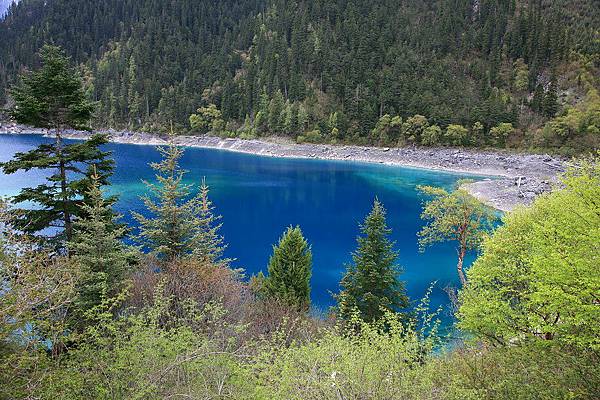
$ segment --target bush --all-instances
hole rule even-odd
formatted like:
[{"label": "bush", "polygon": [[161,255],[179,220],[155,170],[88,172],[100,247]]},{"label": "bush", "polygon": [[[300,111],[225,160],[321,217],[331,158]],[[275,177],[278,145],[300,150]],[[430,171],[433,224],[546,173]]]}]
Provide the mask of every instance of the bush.
[{"label": "bush", "polygon": [[490,129],[490,135],[495,145],[504,145],[509,135],[513,134],[515,130],[511,123],[502,123],[497,126]]},{"label": "bush", "polygon": [[306,142],[315,143],[321,143],[323,139],[323,137],[321,134],[320,130],[315,130],[309,131],[304,134],[304,138]]},{"label": "bush", "polygon": [[405,328],[398,316],[390,312],[377,324],[367,324],[356,318],[355,322],[360,327],[356,334],[344,335],[335,330],[330,330],[321,338],[311,342],[289,347],[277,347],[265,349],[253,369],[258,377],[257,392],[256,398],[271,399],[397,399],[404,398],[414,390],[410,377],[413,371],[427,360],[434,345],[434,340],[424,339],[411,328]]},{"label": "bush", "polygon": [[430,146],[438,145],[440,142],[442,136],[442,132],[440,127],[436,125],[433,125],[426,128],[423,133],[421,137],[421,142],[423,145]]},{"label": "bush", "polygon": [[522,400],[591,399],[596,398],[597,390],[600,385],[600,355],[596,352],[583,352],[564,347],[554,346],[542,349],[537,346],[512,346],[496,348],[478,348],[456,349],[444,355],[434,358],[422,368],[416,369],[411,378],[414,389],[412,396],[404,397],[410,399],[495,400]]},{"label": "bush", "polygon": [[[161,399],[175,397],[182,393],[193,398],[245,398],[242,394],[250,391],[251,377],[246,375],[241,363],[245,352],[235,341],[221,341],[216,339],[232,328],[220,322],[223,309],[216,305],[201,312],[190,303],[186,315],[181,319],[170,317],[169,311],[173,306],[173,300],[157,295],[153,306],[142,309],[139,313],[114,321],[106,320],[98,329],[88,331],[86,339],[67,355],[47,379],[47,384],[38,397],[45,398],[77,399],[84,398],[96,399],[103,398],[128,399]],[[212,322],[212,339],[181,322],[188,320],[207,321]]]},{"label": "bush", "polygon": [[450,145],[457,146],[466,144],[468,137],[468,130],[464,127],[462,125],[450,124],[446,129],[444,136],[444,142]]}]

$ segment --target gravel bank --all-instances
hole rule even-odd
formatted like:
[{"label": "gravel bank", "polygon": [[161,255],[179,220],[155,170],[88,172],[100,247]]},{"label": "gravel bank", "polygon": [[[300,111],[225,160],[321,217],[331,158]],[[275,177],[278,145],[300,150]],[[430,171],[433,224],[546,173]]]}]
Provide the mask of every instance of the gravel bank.
[{"label": "gravel bank", "polygon": [[[221,149],[265,156],[357,161],[467,173],[493,177],[465,185],[466,190],[485,203],[502,211],[509,211],[518,205],[531,203],[539,194],[550,191],[556,182],[558,174],[565,170],[567,160],[546,155],[512,154],[504,152],[449,148],[422,148],[418,147],[386,148],[339,145],[297,144],[287,140],[277,139],[255,140],[225,139],[209,136],[176,136],[175,143],[184,146]],[[109,131],[111,141],[119,143],[154,145],[166,144],[165,136],[146,133]],[[24,133],[45,134],[45,131],[13,125],[0,125],[0,134],[15,134]],[[76,139],[84,139],[89,136],[89,132],[69,131],[64,137]]]}]

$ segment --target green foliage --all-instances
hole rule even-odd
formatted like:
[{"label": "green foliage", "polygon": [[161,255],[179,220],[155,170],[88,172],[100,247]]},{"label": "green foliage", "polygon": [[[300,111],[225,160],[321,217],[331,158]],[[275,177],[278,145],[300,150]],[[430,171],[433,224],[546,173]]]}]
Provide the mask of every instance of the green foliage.
[{"label": "green foliage", "polygon": [[[406,307],[408,303],[394,263],[397,256],[389,239],[383,206],[377,201],[363,224],[353,262],[342,282],[345,291],[338,298],[341,308],[352,304],[350,294],[371,287],[364,303],[380,314],[369,323],[356,301],[335,327],[307,315],[311,252],[299,228],[289,228],[274,249],[268,276],[257,279],[264,290],[276,276],[284,285],[274,285],[291,304],[282,304],[253,298],[235,270],[207,257],[213,250],[202,250],[195,256],[164,263],[159,273],[151,257],[134,277],[130,291],[122,290],[127,249],[118,240],[123,233],[100,189],[99,177],[94,175],[81,210],[85,219],[77,220],[69,257],[48,251],[30,237],[11,230],[13,215],[0,203],[0,286],[0,398],[53,399],[107,398],[118,399],[161,399],[174,397],[248,399],[428,399],[469,400],[596,399],[600,380],[600,354],[597,294],[600,288],[598,273],[600,175],[598,157],[577,163],[564,177],[563,189],[538,199],[532,207],[507,215],[504,226],[484,243],[484,253],[469,272],[469,284],[461,293],[460,326],[475,336],[476,347],[460,344],[440,350],[435,315],[427,314],[427,300],[415,310],[422,319],[404,317],[388,299],[394,297]],[[488,213],[481,211],[480,221],[464,219],[482,206],[458,190],[450,193],[434,188],[423,189],[434,198],[424,209],[432,218],[423,244],[456,237],[450,233],[463,224],[476,231]],[[203,181],[196,214],[208,243],[220,243],[218,217],[213,217],[207,186]],[[167,158],[157,165],[167,166],[170,187],[180,188],[183,173],[176,164],[181,153],[173,146],[164,150]],[[73,310],[79,307],[87,323],[73,330]],[[375,302],[373,294],[383,293],[382,281],[396,288]]]},{"label": "green foliage", "polygon": [[70,60],[59,46],[44,45],[39,53],[42,65],[38,70],[20,75],[20,82],[11,89],[10,93],[15,103],[11,111],[11,116],[20,123],[42,128],[55,129],[57,134],[67,128],[87,129],[87,124],[91,118],[94,106],[86,97],[81,79],[78,74],[70,65]]},{"label": "green foliage", "polygon": [[448,144],[454,146],[459,146],[467,144],[468,137],[468,133],[469,133],[467,129],[461,125],[455,124],[450,124],[446,129],[444,136],[444,141]]},{"label": "green foliage", "polygon": [[494,211],[477,200],[460,186],[469,182],[462,181],[458,183],[459,188],[452,192],[448,192],[441,188],[426,186],[419,186],[418,189],[430,199],[424,203],[421,218],[428,223],[418,232],[420,250],[424,251],[426,247],[438,242],[452,241],[457,243],[457,251],[458,259],[457,270],[462,285],[466,286],[467,281],[464,272],[463,264],[465,255],[468,251],[478,249],[486,233],[490,232],[497,217]]},{"label": "green foliage", "polygon": [[565,112],[548,122],[538,133],[540,144],[547,146],[562,146],[567,145],[576,150],[581,150],[593,148],[597,148],[600,143],[600,96],[597,90],[591,89],[588,93],[584,101],[576,107],[568,107]]},{"label": "green foliage", "polygon": [[497,145],[501,145],[505,143],[507,138],[514,133],[514,128],[511,123],[502,123],[497,126],[493,128],[491,128],[489,133],[493,141]]},{"label": "green foliage", "polygon": [[107,135],[94,135],[89,140],[66,145],[62,140],[61,136],[57,134],[55,142],[41,144],[37,148],[24,153],[17,153],[12,160],[0,164],[5,174],[10,174],[20,171],[28,171],[33,169],[48,170],[52,171],[44,183],[32,188],[25,188],[12,199],[14,203],[33,202],[39,206],[34,209],[30,208],[19,210],[15,219],[11,222],[15,227],[28,233],[37,233],[48,228],[52,228],[49,234],[59,241],[71,239],[73,234],[73,223],[75,219],[84,217],[85,211],[80,207],[86,200],[86,195],[91,183],[92,174],[98,174],[100,184],[106,184],[109,177],[112,173],[114,162],[107,158],[110,153],[100,150],[100,146],[108,142]]},{"label": "green foliage", "polygon": [[[295,137],[318,128],[326,141],[383,144],[387,136],[391,143],[418,143],[425,127],[407,127],[407,136],[401,135],[402,125],[376,125],[385,115],[405,121],[417,115],[426,117],[429,124],[444,128],[450,125],[472,126],[479,120],[487,130],[506,122],[523,132],[532,131],[561,108],[565,91],[579,97],[580,83],[571,78],[577,57],[585,58],[596,76],[598,14],[593,0],[570,0],[566,2],[484,2],[475,6],[468,0],[429,2],[409,1],[401,8],[392,0],[366,3],[352,0],[323,5],[320,1],[296,2],[288,0],[223,0],[176,0],[166,3],[156,0],[105,0],[101,3],[70,0],[55,0],[51,2],[24,1],[12,8],[9,16],[0,21],[0,55],[0,103],[8,99],[5,92],[23,66],[36,65],[35,50],[44,42],[62,44],[84,72],[87,95],[100,102],[96,120],[97,126],[165,131],[172,121],[177,129],[208,130],[232,137],[232,126],[240,127],[248,114],[257,132]],[[223,114],[212,122],[195,109],[199,103],[218,109]],[[474,144],[484,144],[483,136],[471,138]],[[554,77],[555,88],[547,87],[549,75]],[[536,90],[530,108],[526,100]],[[336,127],[328,119],[337,114]],[[517,139],[527,141],[525,134]]]},{"label": "green foliage", "polygon": [[434,338],[422,338],[413,328],[407,328],[398,314],[386,310],[378,322],[366,323],[355,314],[352,321],[358,327],[356,335],[345,335],[333,330],[327,331],[317,340],[304,344],[294,345],[287,348],[270,348],[256,358],[260,361],[252,368],[258,377],[255,399],[359,399],[363,398],[376,399],[406,398],[412,391],[412,385],[410,380],[411,372],[427,359],[435,344]]},{"label": "green foliage", "polygon": [[514,86],[517,91],[522,92],[526,91],[529,87],[529,70],[523,59],[519,58],[519,59],[515,60],[513,64],[514,72]]},{"label": "green foliage", "polygon": [[402,125],[402,134],[405,141],[412,143],[417,143],[421,142],[421,137],[424,131],[429,127],[429,123],[426,117],[418,114],[406,119],[406,120]]},{"label": "green foliage", "polygon": [[112,202],[104,199],[100,186],[99,177],[95,174],[91,188],[87,191],[88,203],[81,206],[86,217],[76,221],[74,225],[74,236],[68,247],[72,258],[72,262],[76,264],[82,276],[77,285],[77,297],[75,301],[75,312],[73,324],[77,326],[83,325],[88,313],[108,299],[115,297],[124,290],[126,280],[131,274],[132,266],[137,256],[133,249],[126,247],[121,240],[127,232],[127,227],[118,224],[111,208]]},{"label": "green foliage", "polygon": [[[87,398],[146,399],[162,399],[177,396],[183,393],[192,398],[231,398],[242,399],[242,388],[246,394],[252,378],[245,373],[240,362],[244,355],[234,341],[219,342],[193,329],[184,319],[170,318],[169,313],[173,300],[159,294],[159,285],[154,305],[146,307],[134,315],[126,316],[116,320],[106,320],[99,328],[90,329],[78,347],[67,355],[59,368],[54,369],[49,376],[46,384],[40,392],[42,398],[80,399],[83,394]],[[201,311],[189,303],[185,317],[197,321],[213,321],[214,337],[224,334],[230,327],[221,324],[223,310],[218,304]],[[168,326],[162,323],[168,318]]]},{"label": "green foliage", "polygon": [[414,376],[407,377],[415,390],[412,399],[485,400],[521,400],[590,399],[596,397],[600,376],[599,353],[575,351],[571,348],[555,346],[542,349],[537,346],[514,346],[495,348],[477,346],[473,348],[464,348],[459,350],[446,352],[415,371]]},{"label": "green foliage", "polygon": [[74,69],[69,65],[70,61],[59,47],[46,45],[40,51],[42,65],[38,70],[22,75],[20,83],[12,88],[11,93],[15,103],[9,112],[18,122],[44,128],[53,129],[56,137],[55,143],[39,145],[36,149],[23,153],[17,153],[11,161],[0,164],[5,174],[34,169],[48,169],[53,171],[45,184],[41,184],[34,188],[26,188],[13,198],[14,203],[33,202],[39,207],[19,211],[19,218],[12,221],[14,226],[28,233],[36,233],[48,228],[54,228],[55,238],[71,240],[73,232],[73,220],[81,216],[81,206],[90,182],[90,177],[92,169],[99,175],[101,184],[105,184],[113,168],[113,161],[107,159],[108,153],[102,151],[98,148],[107,142],[106,135],[94,135],[90,140],[80,143],[65,145],[61,136],[64,129],[71,128],[84,128],[91,117],[93,105],[86,100],[81,79]]},{"label": "green foliage", "polygon": [[338,304],[337,311],[338,317],[347,322],[351,322],[352,316],[357,312],[362,321],[371,322],[379,320],[387,311],[400,312],[408,307],[409,301],[405,291],[404,283],[400,279],[401,270],[396,263],[399,254],[394,250],[394,243],[388,237],[391,232],[386,223],[386,210],[376,198],[372,209],[360,226],[362,236],[357,237],[358,247],[352,255],[353,263],[347,266],[347,270],[340,284],[342,291],[336,296]]},{"label": "green foliage", "polygon": [[200,208],[198,216],[199,227],[195,241],[195,247],[192,252],[196,259],[207,262],[213,265],[227,266],[229,260],[223,258],[225,250],[227,246],[224,242],[224,238],[219,233],[222,226],[221,220],[221,216],[214,214],[215,207],[209,197],[209,188],[204,177],[203,177],[200,189],[199,196]]},{"label": "green foliage", "polygon": [[183,151],[171,142],[167,148],[158,148],[163,157],[162,162],[150,164],[156,172],[156,183],[144,182],[152,195],[143,195],[142,199],[150,216],[145,216],[139,213],[132,213],[140,225],[140,231],[138,237],[140,243],[147,247],[160,258],[168,262],[178,258],[192,255],[215,261],[220,257],[224,249],[221,238],[218,234],[219,225],[217,216],[212,213],[213,208],[208,198],[208,188],[203,182],[200,194],[191,197],[192,185],[184,183],[183,179],[186,172],[180,168],[179,163]]},{"label": "green foliage", "polygon": [[[4,201],[0,201],[0,250],[0,284],[2,291],[0,298],[0,398],[4,399],[25,398],[42,384],[42,378],[51,357],[56,357],[70,338],[68,315],[73,305],[76,292],[76,285],[81,276],[80,270],[66,257],[62,256],[51,257],[51,250],[41,247],[36,239],[28,235],[23,235],[11,229],[13,214],[8,212],[9,206]],[[47,347],[49,342],[55,345],[51,348]]]},{"label": "green foliage", "polygon": [[482,255],[469,270],[469,287],[461,294],[460,327],[476,334],[479,339],[504,344],[515,341],[538,340],[552,340],[583,348],[600,349],[599,332],[598,294],[600,290],[600,279],[597,268],[600,242],[600,209],[597,201],[600,195],[600,165],[597,159],[584,161],[567,173],[563,179],[564,188],[536,200],[532,207],[515,211],[505,217],[503,226],[491,237],[484,242]]},{"label": "green foliage", "polygon": [[259,281],[263,286],[262,292],[268,297],[273,298],[285,304],[305,310],[310,307],[310,279],[312,275],[312,253],[309,245],[304,237],[300,227],[290,227],[284,233],[276,246],[273,246],[273,253],[269,260],[267,277],[258,276]]},{"label": "green foliage", "polygon": [[543,114],[548,117],[554,117],[557,112],[559,108],[558,101],[558,97],[556,83],[553,81],[544,96],[541,106]]},{"label": "green foliage", "polygon": [[421,136],[421,144],[428,146],[432,146],[440,144],[442,137],[442,131],[440,127],[436,125],[431,125],[424,130]]},{"label": "green foliage", "polygon": [[198,131],[204,133],[208,131],[214,134],[218,134],[225,128],[225,124],[222,118],[222,114],[215,104],[210,104],[206,107],[201,107],[197,110],[197,114],[190,115],[189,120],[190,125],[193,131]]}]

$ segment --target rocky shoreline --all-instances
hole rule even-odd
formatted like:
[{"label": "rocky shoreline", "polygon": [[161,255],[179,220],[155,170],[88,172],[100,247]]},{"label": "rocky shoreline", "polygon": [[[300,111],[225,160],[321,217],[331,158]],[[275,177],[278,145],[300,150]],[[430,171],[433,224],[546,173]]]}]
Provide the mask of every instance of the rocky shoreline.
[{"label": "rocky shoreline", "polygon": [[[175,137],[175,144],[183,146],[221,149],[264,156],[355,161],[430,169],[487,176],[483,179],[464,186],[470,193],[485,203],[501,211],[510,211],[517,205],[530,203],[539,195],[552,189],[557,180],[557,176],[566,169],[566,159],[545,155],[523,154],[514,154],[496,151],[484,151],[443,147],[435,148],[408,147],[396,148],[384,148],[347,145],[297,144],[281,138],[272,138],[257,140],[227,139],[211,136],[182,136]],[[167,138],[163,135],[139,132],[115,131],[109,130],[111,141],[118,143],[153,145],[161,145],[166,143]],[[15,125],[0,125],[0,134],[47,134],[45,130],[36,129]],[[69,131],[63,136],[74,139],[84,139],[90,136],[89,132]]]}]

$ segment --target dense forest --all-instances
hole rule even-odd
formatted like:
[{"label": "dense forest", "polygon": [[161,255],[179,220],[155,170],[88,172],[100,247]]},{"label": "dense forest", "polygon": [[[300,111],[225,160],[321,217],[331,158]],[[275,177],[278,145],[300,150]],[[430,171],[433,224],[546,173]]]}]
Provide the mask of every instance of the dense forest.
[{"label": "dense forest", "polygon": [[299,141],[342,142],[382,145],[437,144],[538,148],[550,148],[570,152],[599,146],[599,116],[598,79],[600,44],[598,37],[600,13],[592,0],[447,0],[366,2],[358,0],[321,1],[255,0],[233,1],[138,1],[22,0],[0,24],[0,100],[7,101],[7,88],[22,68],[38,65],[37,50],[47,41],[64,47],[81,67],[89,97],[101,103],[95,118],[95,127],[165,131],[173,123],[178,130],[249,138],[268,134],[287,135]]},{"label": "dense forest", "polygon": [[[371,210],[364,210],[351,260],[345,267],[332,309],[316,316],[311,304],[312,246],[300,226],[289,226],[274,245],[265,272],[248,278],[223,255],[228,241],[222,234],[222,219],[205,180],[198,185],[187,183],[181,161],[186,149],[171,142],[159,149],[160,159],[150,163],[155,175],[144,182],[143,212],[132,214],[136,226],[128,226],[115,211],[110,184],[116,161],[105,147],[109,136],[101,132],[79,141],[64,141],[65,130],[87,128],[91,122],[100,123],[107,99],[94,100],[96,76],[86,63],[74,65],[62,47],[46,44],[39,49],[40,66],[22,73],[10,90],[9,116],[17,122],[52,131],[51,139],[0,163],[3,174],[36,172],[45,177],[42,183],[26,180],[18,195],[0,199],[0,399],[207,399],[388,400],[393,399],[452,400],[600,399],[600,153],[573,158],[554,191],[538,197],[531,205],[506,213],[498,224],[498,213],[478,201],[458,182],[457,188],[417,187],[423,196],[420,231],[415,232],[423,249],[439,242],[452,242],[460,286],[445,288],[453,304],[457,336],[451,344],[440,331],[440,310],[431,309],[428,294],[422,299],[409,299],[384,203],[374,197]],[[276,70],[269,90],[265,82],[259,97],[268,112],[265,127],[279,122],[273,110],[305,109],[308,123],[319,125],[308,106],[313,95],[325,102],[332,101],[325,68],[317,72],[324,80],[292,87],[278,81]],[[220,101],[207,102],[190,119],[190,128],[216,130],[228,120],[226,88],[213,86],[203,97],[219,96]],[[373,130],[382,129],[383,120],[402,120],[402,140],[415,141],[440,130],[420,116],[381,115]],[[557,126],[588,119],[598,110],[589,106],[574,108],[550,121]],[[262,68],[252,73],[252,61],[232,89],[256,72],[255,80],[263,79]],[[221,15],[244,13],[233,3],[222,4]],[[455,121],[443,129],[459,135],[467,129]],[[160,116],[166,93],[161,93],[156,110],[144,117]],[[328,122],[342,124],[342,108],[331,113]],[[360,138],[362,119],[348,119],[348,133],[354,123]],[[543,88],[542,112],[554,101]],[[206,35],[234,28],[204,26]],[[464,257],[472,250],[478,254],[468,269]],[[328,19],[336,14],[333,4],[321,10]],[[216,48],[227,42],[221,34],[213,35]],[[100,58],[122,52],[118,44]],[[250,119],[257,130],[261,108]],[[152,42],[148,50],[176,41]],[[349,109],[340,95],[337,106]],[[502,122],[496,128],[503,130],[512,122]],[[273,5],[263,12],[277,14]],[[225,51],[223,59],[236,65]],[[265,38],[278,36],[265,30]]]}]

